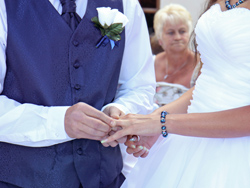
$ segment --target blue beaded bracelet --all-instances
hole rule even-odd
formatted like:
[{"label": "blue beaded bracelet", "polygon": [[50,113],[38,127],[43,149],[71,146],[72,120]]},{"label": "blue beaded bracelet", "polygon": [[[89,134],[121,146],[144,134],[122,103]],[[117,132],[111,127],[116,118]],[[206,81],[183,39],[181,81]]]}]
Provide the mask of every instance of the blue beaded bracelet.
[{"label": "blue beaded bracelet", "polygon": [[161,113],[161,117],[160,121],[162,126],[161,128],[162,132],[162,136],[165,137],[169,136],[168,135],[168,134],[165,124],[165,119],[166,115],[170,114],[169,113],[165,111],[162,111]]}]

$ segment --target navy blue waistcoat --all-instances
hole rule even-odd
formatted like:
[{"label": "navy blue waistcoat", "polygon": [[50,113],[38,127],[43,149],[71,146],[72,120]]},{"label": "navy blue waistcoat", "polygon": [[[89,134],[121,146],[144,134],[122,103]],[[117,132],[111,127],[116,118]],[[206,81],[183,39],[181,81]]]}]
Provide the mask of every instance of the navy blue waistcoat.
[{"label": "navy blue waistcoat", "polygon": [[[116,92],[125,42],[125,33],[121,33],[120,45],[112,50],[109,44],[105,46],[95,47],[102,37],[100,32],[91,21],[92,17],[97,16],[96,7],[107,7],[116,8],[123,12],[122,0],[88,0],[86,13],[74,33],[61,17],[48,0],[5,0],[7,13],[8,31],[6,55],[7,59],[7,72],[4,84],[3,94],[21,103],[29,103],[47,106],[59,106],[72,105],[80,101],[99,109],[113,100]],[[23,187],[62,188],[78,187],[80,181],[84,188],[112,187],[111,188],[119,187],[125,177],[121,174],[122,160],[119,147],[113,148],[105,148],[97,141],[78,139],[73,141],[49,147],[34,148],[19,146],[0,142],[0,181],[6,182]]]}]

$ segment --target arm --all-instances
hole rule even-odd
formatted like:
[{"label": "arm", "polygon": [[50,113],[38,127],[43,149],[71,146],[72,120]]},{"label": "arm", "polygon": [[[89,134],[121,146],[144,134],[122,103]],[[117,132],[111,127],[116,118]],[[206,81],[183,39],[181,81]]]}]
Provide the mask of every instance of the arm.
[{"label": "arm", "polygon": [[174,115],[168,118],[168,122],[167,124],[169,132],[171,133],[189,136],[203,137],[220,138],[226,138],[239,137],[250,136],[250,127],[249,123],[250,119],[249,112],[250,114],[250,106],[246,106],[238,108],[218,112],[204,113],[192,113],[184,115],[180,115],[176,116]]},{"label": "arm", "polygon": [[[155,84],[154,66],[152,54],[150,46],[148,30],[144,16],[144,14],[138,2],[133,0],[124,0],[123,2],[125,15],[128,17],[129,23],[125,26],[125,30],[126,40],[120,75],[119,80],[119,86],[114,102],[107,106],[114,106],[118,108],[123,112],[119,114],[136,113],[148,114],[152,111],[153,103],[153,98],[155,91]],[[128,155],[125,151],[124,145],[120,144],[122,154],[124,163],[123,172],[126,177],[127,174],[135,164],[136,160],[133,156]]]},{"label": "arm", "polygon": [[152,111],[153,98],[155,91],[155,80],[153,59],[150,44],[148,31],[145,19],[144,14],[138,2],[139,1],[124,0],[124,12],[127,17],[129,21],[125,28],[126,40],[120,75],[119,80],[119,85],[115,99],[113,103],[108,105],[116,106],[119,109],[126,114],[129,113],[138,113],[147,114]]},{"label": "arm", "polygon": [[[125,144],[128,146],[127,151],[129,154],[133,154],[136,157],[145,157],[149,154],[149,150],[159,137],[159,134],[154,134],[150,136],[141,136],[141,137],[140,141],[134,140],[136,141],[130,141],[129,138]],[[151,114],[156,116],[158,122],[156,123],[159,123],[159,119],[161,111],[164,110],[169,111],[167,112],[178,114],[187,113],[187,109],[190,104],[190,100],[192,99],[192,93],[194,89],[195,88],[191,88],[190,90],[185,93],[179,98],[173,102],[166,105],[156,110]],[[109,140],[105,140],[101,142],[105,145],[105,142],[109,143]],[[119,135],[122,132],[118,131],[114,139]],[[129,134],[130,135],[137,135],[134,132]],[[154,129],[155,125],[155,124],[152,123]],[[144,126],[143,123],[142,126]],[[128,115],[131,116],[133,115]],[[145,115],[144,118],[146,117]],[[150,130],[151,132],[151,127]]]},{"label": "arm", "polygon": [[[170,114],[166,116],[166,123],[167,129],[169,133],[177,134],[187,136],[201,137],[218,138],[228,138],[239,137],[250,136],[250,127],[249,123],[250,119],[249,112],[250,114],[250,106],[245,106],[243,107],[216,112],[204,113],[177,114]],[[159,111],[150,117],[153,119],[151,123],[155,125],[153,134],[160,135],[161,133],[161,125],[159,119],[160,115]],[[153,133],[142,133],[144,135],[151,134]],[[160,109],[164,111],[164,108]]]},{"label": "arm", "polygon": [[6,97],[7,96],[0,95],[0,142],[6,142],[15,144],[20,145],[36,147],[52,145],[70,140],[73,138],[68,137],[64,129],[64,118],[65,112],[68,107],[48,107],[38,106],[31,104],[21,104]]},{"label": "arm", "polygon": [[[66,111],[67,107],[63,107],[51,108],[29,104],[21,104],[6,97],[7,96],[0,95],[0,141],[29,146],[44,146],[51,145],[69,140],[71,140],[67,135],[64,130],[64,115]],[[3,89],[3,85],[6,72],[6,56],[5,52],[7,39],[7,20],[5,6],[4,1],[1,1],[0,4],[0,94]],[[34,127],[33,125],[38,123],[39,121],[39,126]],[[51,115],[55,113],[57,115]]]},{"label": "arm", "polygon": [[[79,103],[71,107],[66,106],[54,107],[49,107],[38,105],[24,103],[24,105],[3,95],[0,95],[0,141],[25,146],[37,147],[48,146],[68,141],[74,138],[86,138],[99,140],[111,130],[109,125],[113,120],[103,113],[83,103]],[[3,90],[6,71],[6,56],[5,52],[7,43],[7,19],[4,1],[0,1],[0,94],[1,94]],[[4,86],[8,88],[12,86]]]},{"label": "arm", "polygon": [[[166,126],[169,133],[182,135],[187,136],[201,137],[218,138],[223,138],[242,137],[250,135],[249,116],[250,110],[250,106],[246,106],[242,107],[218,112],[204,113],[195,113],[185,114],[186,105],[183,105],[188,102],[184,99],[187,99],[191,96],[187,93],[180,98],[176,101],[168,105],[163,106],[151,114],[146,116],[140,115],[136,115],[136,117],[133,115],[129,115],[126,117],[130,120],[117,122],[117,125],[125,125],[122,130],[118,132],[113,136],[102,142],[108,142],[119,137],[127,134],[122,132],[128,132],[128,135],[135,134],[139,135],[143,135],[139,142],[135,142],[127,141],[125,145],[129,146],[126,151],[130,154],[132,154],[136,157],[146,157],[149,150],[161,134],[161,130],[160,115],[161,111],[165,110],[171,113],[166,116]],[[140,149],[141,146],[144,146],[144,149]],[[133,144],[137,148],[132,148]]]},{"label": "arm", "polygon": [[[245,106],[243,107],[216,112],[204,113],[174,114],[170,114],[166,116],[166,125],[168,133],[177,134],[187,136],[201,137],[218,138],[223,138],[242,137],[250,135],[250,128],[249,123],[250,119],[249,115],[250,111],[250,106]],[[107,142],[125,135],[129,135],[134,134],[144,136],[157,136],[161,135],[160,112],[164,110],[168,110],[167,105],[160,108],[152,114],[146,115],[127,115],[127,120],[122,121],[122,120],[116,121],[117,125],[122,126],[123,129],[112,136],[107,140],[104,141]]]}]

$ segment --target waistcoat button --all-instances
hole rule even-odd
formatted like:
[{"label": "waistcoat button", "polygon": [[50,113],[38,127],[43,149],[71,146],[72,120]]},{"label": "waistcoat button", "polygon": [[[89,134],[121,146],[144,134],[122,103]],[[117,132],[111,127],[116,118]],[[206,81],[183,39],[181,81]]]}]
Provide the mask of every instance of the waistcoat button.
[{"label": "waistcoat button", "polygon": [[73,44],[74,46],[78,46],[79,42],[75,40],[74,39]]},{"label": "waistcoat button", "polygon": [[78,69],[80,67],[80,63],[77,61],[75,61],[73,66],[74,66],[75,69]]},{"label": "waistcoat button", "polygon": [[77,90],[78,90],[82,87],[78,84],[77,84],[73,87]]},{"label": "waistcoat button", "polygon": [[83,153],[83,152],[82,148],[78,148],[76,151],[78,155],[82,155]]}]

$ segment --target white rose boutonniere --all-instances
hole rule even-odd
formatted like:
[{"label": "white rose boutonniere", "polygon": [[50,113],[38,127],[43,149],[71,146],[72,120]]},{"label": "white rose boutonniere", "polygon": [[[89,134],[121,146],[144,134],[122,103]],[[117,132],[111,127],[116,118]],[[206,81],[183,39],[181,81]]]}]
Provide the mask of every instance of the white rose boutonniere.
[{"label": "white rose boutonniere", "polygon": [[111,44],[111,47],[113,50],[114,46],[119,45],[119,40],[121,40],[121,38],[120,34],[124,29],[125,26],[128,22],[128,20],[126,16],[122,13],[117,10],[119,9],[112,9],[109,7],[99,7],[101,8],[97,8],[98,16],[99,17],[93,17],[91,20],[95,25],[98,29],[99,28],[103,37],[102,38],[98,44],[96,45],[97,49],[100,45],[106,46],[108,42],[109,43]]}]

